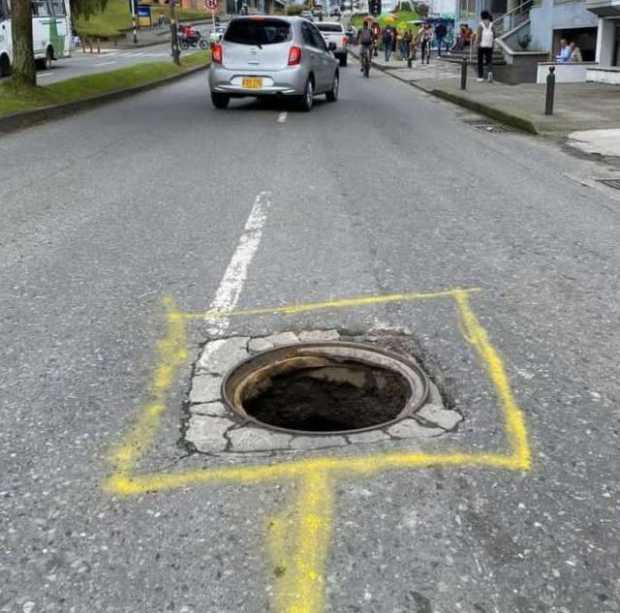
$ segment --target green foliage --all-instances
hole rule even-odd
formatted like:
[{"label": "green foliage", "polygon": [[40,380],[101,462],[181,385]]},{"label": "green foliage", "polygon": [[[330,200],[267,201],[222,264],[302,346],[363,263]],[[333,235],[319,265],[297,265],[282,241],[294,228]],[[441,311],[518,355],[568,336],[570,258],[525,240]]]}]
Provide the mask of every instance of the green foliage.
[{"label": "green foliage", "polygon": [[303,10],[305,10],[305,9],[303,5],[295,4],[289,4],[286,8],[286,14],[290,16],[293,16],[300,15]]},{"label": "green foliage", "polygon": [[[73,16],[87,18],[94,14],[99,13],[105,10],[107,2],[107,0],[71,0],[71,12]],[[124,3],[128,8],[128,1]]]},{"label": "green foliage", "polygon": [[[105,4],[105,8],[97,12],[83,13],[74,20],[75,28],[80,36],[87,36],[103,38],[114,38],[120,36],[122,32],[131,28],[132,22],[128,0],[102,0]],[[86,0],[86,2],[93,4],[101,0]],[[84,0],[78,0],[80,3]]]},{"label": "green foliage", "polygon": [[109,92],[116,91],[156,81],[180,73],[192,67],[207,64],[210,60],[210,51],[199,51],[183,57],[180,67],[171,62],[147,62],[108,72],[82,76],[52,84],[44,87],[16,88],[10,80],[0,84],[0,116],[33,109],[45,106],[71,102]]},{"label": "green foliage", "polygon": [[[378,21],[382,28],[388,25],[397,26],[400,30],[410,26],[407,22],[420,19],[420,15],[414,11],[400,11],[379,16]],[[351,21],[352,25],[359,29],[363,26],[363,21],[368,15],[354,15]]]},{"label": "green foliage", "polygon": [[[207,12],[206,10],[198,10],[182,8],[178,5],[176,8],[176,14],[177,20],[181,22],[190,21],[196,21],[208,19],[211,19],[211,11]],[[168,5],[151,5],[152,18],[155,23],[161,13],[167,18],[169,18],[170,12]]]}]

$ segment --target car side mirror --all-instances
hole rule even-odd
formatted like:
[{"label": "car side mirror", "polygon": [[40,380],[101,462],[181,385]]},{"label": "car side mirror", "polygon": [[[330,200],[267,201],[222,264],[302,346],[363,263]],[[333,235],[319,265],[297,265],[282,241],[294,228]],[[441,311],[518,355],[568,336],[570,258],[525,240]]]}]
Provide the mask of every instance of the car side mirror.
[{"label": "car side mirror", "polygon": [[330,51],[334,51],[338,48],[337,47],[336,43],[332,42],[329,42],[328,47],[328,48]]}]

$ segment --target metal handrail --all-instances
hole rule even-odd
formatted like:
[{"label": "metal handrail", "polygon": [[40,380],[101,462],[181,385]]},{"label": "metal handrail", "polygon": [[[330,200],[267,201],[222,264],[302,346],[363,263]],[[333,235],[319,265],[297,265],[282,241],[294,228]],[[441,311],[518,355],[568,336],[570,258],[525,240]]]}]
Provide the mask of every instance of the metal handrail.
[{"label": "metal handrail", "polygon": [[[506,22],[506,18],[511,18],[517,15],[520,15],[524,13],[526,8],[530,8],[534,1],[535,0],[525,0],[509,11],[498,17],[492,22],[495,27],[499,37],[500,34],[499,29],[503,35],[504,31],[504,27],[503,27]],[[512,26],[512,18],[511,22],[509,30],[513,29]]]},{"label": "metal handrail", "polygon": [[519,11],[524,7],[527,5],[532,5],[534,0],[524,0],[522,3],[493,20],[493,24],[494,26],[496,22],[501,21],[512,13],[515,13]]}]

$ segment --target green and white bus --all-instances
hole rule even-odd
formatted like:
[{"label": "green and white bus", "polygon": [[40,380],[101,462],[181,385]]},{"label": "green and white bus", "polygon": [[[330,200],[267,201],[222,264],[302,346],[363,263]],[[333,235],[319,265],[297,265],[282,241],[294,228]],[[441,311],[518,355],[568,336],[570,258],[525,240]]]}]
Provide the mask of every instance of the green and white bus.
[{"label": "green and white bus", "polygon": [[[69,0],[32,0],[33,26],[33,42],[35,59],[49,68],[53,60],[70,55],[71,46],[71,34],[70,5]],[[0,76],[8,76],[11,70],[12,54],[12,38],[10,12],[10,0],[0,0]]]}]

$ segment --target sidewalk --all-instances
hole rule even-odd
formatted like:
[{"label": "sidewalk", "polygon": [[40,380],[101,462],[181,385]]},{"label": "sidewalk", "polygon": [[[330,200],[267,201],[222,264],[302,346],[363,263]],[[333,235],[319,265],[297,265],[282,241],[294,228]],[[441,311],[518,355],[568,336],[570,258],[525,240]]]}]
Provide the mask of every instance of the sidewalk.
[{"label": "sidewalk", "polygon": [[474,69],[469,68],[466,91],[460,90],[460,65],[432,58],[430,65],[422,65],[418,59],[409,70],[405,61],[390,60],[387,64],[380,53],[373,61],[373,65],[390,75],[437,96],[527,131],[557,137],[564,137],[575,131],[595,129],[611,129],[620,128],[620,86],[591,83],[556,84],[554,112],[553,116],[545,116],[545,85],[530,84],[508,85],[497,82],[476,82]]}]

